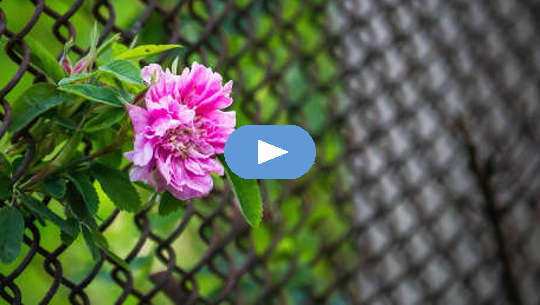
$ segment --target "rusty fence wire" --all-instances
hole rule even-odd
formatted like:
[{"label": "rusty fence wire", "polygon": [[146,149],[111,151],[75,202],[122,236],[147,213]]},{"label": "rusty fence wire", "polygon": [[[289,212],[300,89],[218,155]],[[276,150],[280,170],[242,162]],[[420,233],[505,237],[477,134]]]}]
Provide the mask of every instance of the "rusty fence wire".
[{"label": "rusty fence wire", "polygon": [[[9,0],[0,2],[0,31],[4,55],[15,67],[0,91],[3,108],[0,135],[4,135],[10,120],[10,103],[17,90],[45,78],[29,65],[31,55],[25,39],[36,30],[62,45],[74,37],[76,54],[86,53],[80,38],[88,35],[73,24],[98,21],[101,31],[100,41],[117,32],[127,45],[136,38],[150,43],[180,43],[185,47],[181,58],[185,65],[195,60],[213,67],[234,82],[233,97],[247,119],[256,124],[296,124],[306,128],[317,142],[317,162],[307,175],[295,181],[260,181],[265,207],[264,228],[254,230],[246,226],[234,207],[233,196],[226,185],[218,185],[208,198],[187,202],[184,210],[163,229],[152,211],[145,210],[133,216],[113,209],[99,227],[107,235],[121,219],[128,219],[138,236],[121,255],[134,269],[125,270],[107,258],[95,263],[77,256],[61,243],[54,247],[43,242],[49,232],[31,218],[26,220],[24,255],[14,267],[0,269],[0,304],[96,304],[100,293],[91,287],[102,277],[108,277],[114,297],[106,302],[112,304],[540,304],[540,149],[540,3],[530,0],[238,0],[118,1],[110,0],[82,1]],[[13,179],[20,179],[33,157],[36,140],[25,131],[11,136],[11,142],[22,142],[27,149]],[[41,270],[39,281],[47,283],[45,290],[32,289],[28,275],[30,268]],[[18,5],[30,17],[15,28],[10,21]],[[136,266],[149,257],[156,259],[142,280]],[[200,253],[189,253],[182,247],[186,242],[197,243]],[[83,276],[70,276],[79,265],[88,266]],[[122,12],[135,11],[135,18],[125,21]]]}]

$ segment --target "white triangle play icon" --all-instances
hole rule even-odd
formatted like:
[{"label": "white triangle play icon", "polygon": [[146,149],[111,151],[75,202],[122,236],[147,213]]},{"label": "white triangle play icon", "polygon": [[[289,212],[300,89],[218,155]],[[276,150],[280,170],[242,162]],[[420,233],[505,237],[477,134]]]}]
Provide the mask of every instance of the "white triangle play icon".
[{"label": "white triangle play icon", "polygon": [[261,164],[268,161],[288,153],[288,151],[260,140],[258,140],[258,164]]}]

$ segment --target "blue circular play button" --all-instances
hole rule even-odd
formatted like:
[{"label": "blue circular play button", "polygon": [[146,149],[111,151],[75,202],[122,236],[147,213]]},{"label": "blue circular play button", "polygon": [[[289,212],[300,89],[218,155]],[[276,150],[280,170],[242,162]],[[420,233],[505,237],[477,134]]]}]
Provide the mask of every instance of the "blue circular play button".
[{"label": "blue circular play button", "polygon": [[246,179],[294,179],[299,177],[306,173],[311,167],[315,159],[316,153],[315,145],[311,137],[305,130],[298,126],[294,125],[247,125],[239,128],[230,135],[225,146],[225,159],[230,169],[239,176]]}]

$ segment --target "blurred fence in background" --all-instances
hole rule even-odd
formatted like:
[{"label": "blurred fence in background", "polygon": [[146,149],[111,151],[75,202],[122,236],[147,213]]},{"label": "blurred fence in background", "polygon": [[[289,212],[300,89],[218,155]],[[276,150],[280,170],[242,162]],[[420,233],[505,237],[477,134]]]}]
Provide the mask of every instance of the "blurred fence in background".
[{"label": "blurred fence in background", "polygon": [[[76,53],[84,54],[85,37],[94,19],[101,26],[101,39],[118,32],[127,45],[136,37],[143,43],[183,43],[182,61],[187,64],[195,60],[210,66],[234,82],[233,95],[241,124],[296,124],[305,127],[314,137],[318,151],[317,162],[307,175],[295,181],[260,181],[266,208],[264,226],[250,230],[235,209],[232,196],[225,185],[219,183],[210,197],[187,202],[184,210],[170,217],[159,217],[151,209],[132,215],[110,209],[100,227],[116,251],[131,265],[128,271],[107,259],[95,263],[63,246],[35,221],[27,220],[24,256],[14,264],[0,269],[0,304],[150,304],[536,304],[540,303],[540,207],[537,199],[540,192],[540,102],[540,41],[537,23],[538,6],[534,1],[504,0],[406,0],[297,1],[293,0],[93,1],[32,1],[0,1],[0,32],[4,49],[1,59],[6,68],[0,93],[6,118],[10,101],[32,82],[43,80],[37,71],[30,69],[25,37],[33,35],[51,42],[51,49],[60,52],[64,42],[76,37]],[[29,158],[36,138],[24,137]],[[13,51],[17,45],[23,48],[22,59]],[[131,223],[129,232],[120,222]],[[170,63],[171,56],[159,60]]]}]

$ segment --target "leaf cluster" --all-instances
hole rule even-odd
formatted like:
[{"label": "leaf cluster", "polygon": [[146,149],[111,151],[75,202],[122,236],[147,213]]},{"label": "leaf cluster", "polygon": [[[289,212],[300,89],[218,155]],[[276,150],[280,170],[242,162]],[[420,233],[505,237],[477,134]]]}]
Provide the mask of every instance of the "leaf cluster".
[{"label": "leaf cluster", "polygon": [[[137,213],[142,207],[141,197],[137,187],[132,183],[123,167],[122,152],[130,147],[131,131],[124,104],[131,103],[144,92],[145,86],[142,79],[139,61],[147,56],[179,47],[179,45],[145,45],[129,48],[119,42],[119,36],[113,36],[101,45],[97,45],[97,28],[93,30],[90,48],[86,55],[77,61],[78,72],[71,68],[65,69],[62,64],[71,65],[70,52],[71,42],[67,43],[60,63],[37,41],[28,39],[27,43],[30,49],[32,67],[44,75],[46,81],[34,84],[21,94],[11,105],[11,118],[6,139],[11,137],[12,143],[0,142],[0,197],[4,203],[0,209],[0,261],[8,264],[18,257],[22,247],[25,217],[34,218],[44,225],[48,223],[60,228],[62,243],[69,244],[81,235],[94,259],[100,259],[102,254],[126,267],[124,262],[109,250],[108,243],[100,230],[98,213],[100,204],[97,185],[119,210]],[[15,179],[15,175],[30,145],[20,137],[14,138],[15,134],[26,134],[35,139],[34,155],[23,176]],[[63,213],[48,206],[49,201],[59,204]]]},{"label": "leaf cluster", "polygon": [[[142,185],[132,183],[126,172],[126,161],[122,159],[122,152],[130,149],[132,133],[124,104],[136,102],[144,95],[146,87],[141,76],[140,60],[148,56],[180,47],[179,45],[146,45],[127,47],[119,42],[119,36],[113,36],[101,45],[97,45],[97,28],[91,35],[91,45],[86,55],[78,60],[74,69],[70,55],[71,41],[66,44],[60,62],[36,41],[30,40],[31,65],[45,76],[46,82],[35,83],[25,91],[12,103],[11,119],[8,129],[10,135],[25,133],[36,139],[35,155],[21,177],[14,178],[27,150],[28,142],[14,141],[8,148],[6,143],[0,144],[5,154],[0,153],[0,200],[5,202],[0,212],[0,260],[8,264],[18,257],[22,247],[25,217],[35,218],[44,225],[48,223],[59,227],[62,242],[68,245],[81,235],[93,258],[99,260],[103,254],[125,267],[125,262],[110,251],[107,241],[101,232],[98,214],[100,203],[97,187],[122,211],[135,212],[149,208],[159,200],[159,215],[172,214],[184,204],[167,192],[160,195],[152,194],[147,204],[143,206],[140,194]],[[258,226],[262,217],[262,201],[256,181],[242,179],[230,171],[223,158],[219,158],[226,168],[226,174],[237,200],[239,210],[251,226]],[[49,201],[59,204],[63,213],[48,206]],[[172,70],[178,65],[176,59]]]}]

